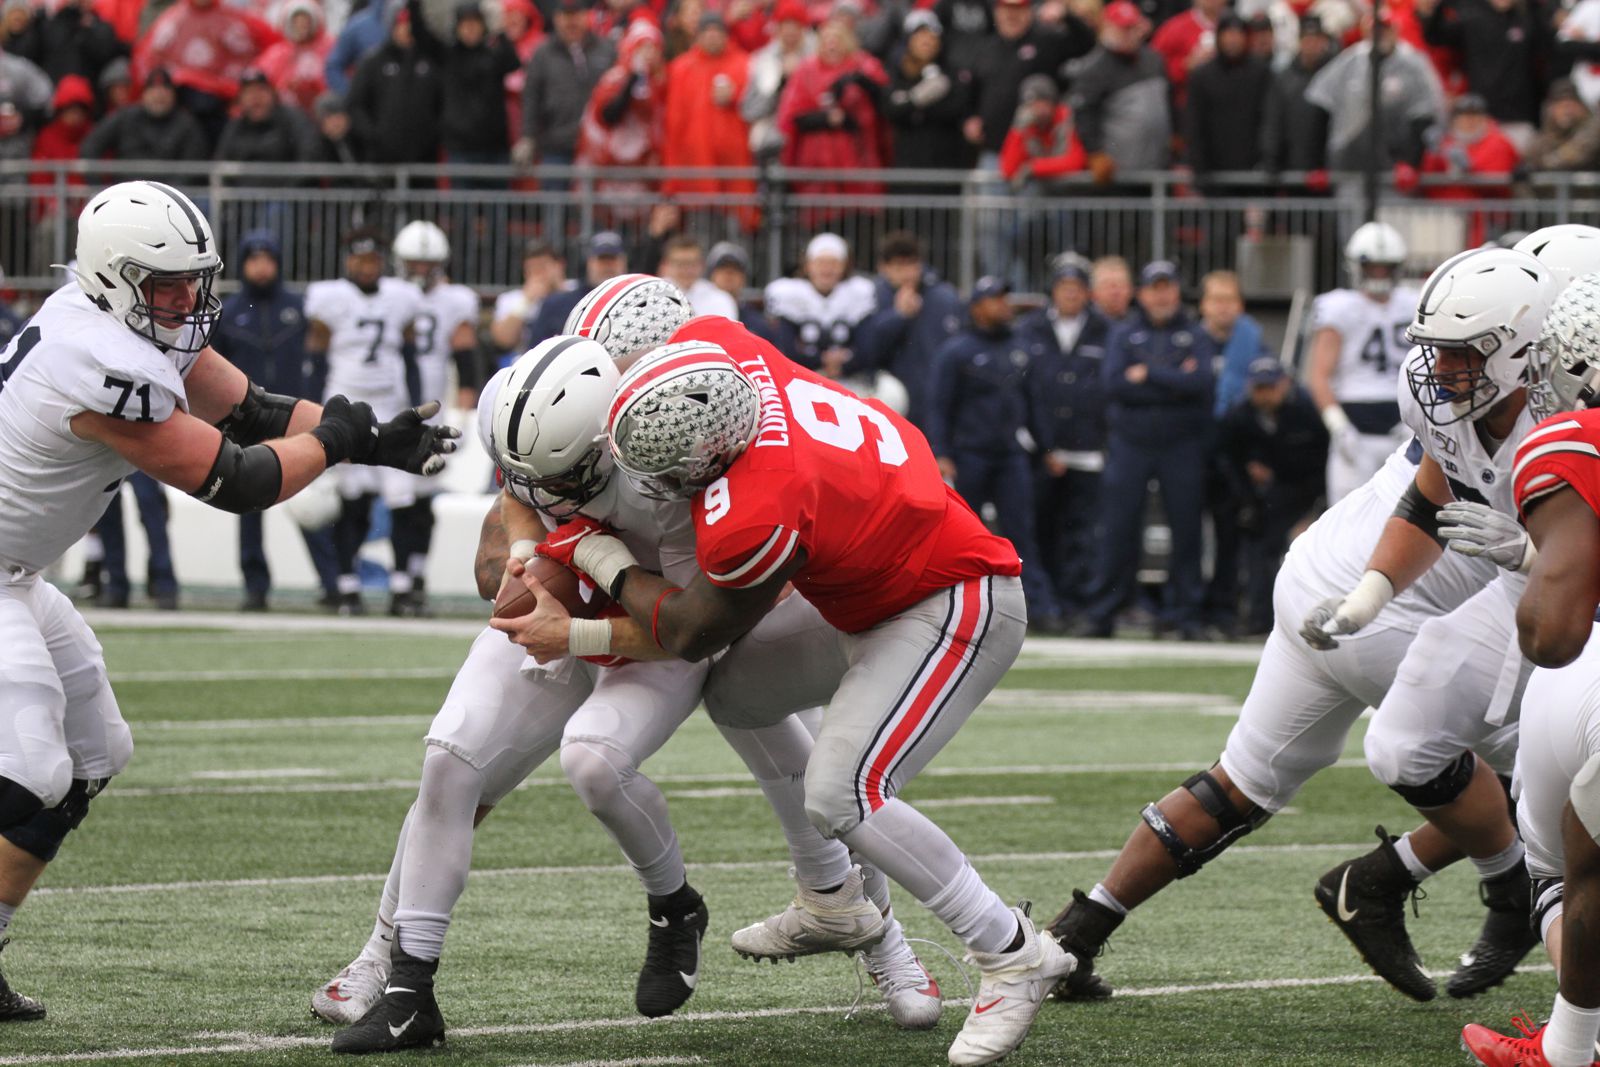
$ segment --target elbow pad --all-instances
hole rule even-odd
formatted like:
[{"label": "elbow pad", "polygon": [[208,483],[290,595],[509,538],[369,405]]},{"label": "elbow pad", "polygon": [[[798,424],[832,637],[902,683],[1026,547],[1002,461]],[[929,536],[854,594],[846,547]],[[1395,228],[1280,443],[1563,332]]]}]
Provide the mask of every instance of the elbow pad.
[{"label": "elbow pad", "polygon": [[1444,541],[1439,532],[1439,514],[1441,507],[1428,499],[1413,482],[1406,489],[1393,512],[1393,516],[1414,526],[1443,546]]},{"label": "elbow pad", "polygon": [[275,451],[263,444],[244,447],[224,437],[213,465],[200,488],[190,494],[203,503],[231,513],[242,514],[262,510],[276,503],[282,488],[282,470],[280,461]]},{"label": "elbow pad", "polygon": [[249,383],[245,397],[215,425],[228,439],[241,446],[249,446],[286,436],[294,409],[299,402],[298,398],[267,392],[255,383]]}]

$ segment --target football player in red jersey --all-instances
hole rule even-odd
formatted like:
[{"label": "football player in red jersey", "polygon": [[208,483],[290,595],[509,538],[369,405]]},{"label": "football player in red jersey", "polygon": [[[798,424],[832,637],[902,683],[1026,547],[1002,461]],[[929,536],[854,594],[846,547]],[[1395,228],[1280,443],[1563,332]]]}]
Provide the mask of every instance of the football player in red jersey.
[{"label": "football player in red jersey", "polygon": [[[828,707],[806,774],[806,809],[814,824],[899,882],[965,942],[982,973],[978,996],[948,1056],[952,1065],[993,1063],[1021,1044],[1047,992],[1076,962],[1049,937],[1039,935],[1024,908],[1010,909],[981,879],[946,833],[895,795],[947,743],[1016,659],[1026,627],[1019,558],[944,483],[921,433],[891,411],[804,370],[729,319],[693,319],[666,345],[637,361],[620,382],[607,424],[617,465],[649,495],[691,500],[701,574],[684,589],[640,568],[619,540],[592,523],[550,537],[572,546],[570,563],[587,572],[671,653],[695,661],[734,646],[707,682],[706,706],[719,724],[749,727],[825,701]],[[800,595],[779,599],[790,581]]]},{"label": "football player in red jersey", "polygon": [[1560,990],[1546,1026],[1515,1020],[1524,1036],[1511,1038],[1474,1023],[1463,1030],[1463,1043],[1482,1063],[1498,1067],[1586,1067],[1595,1062],[1595,1043],[1600,1034],[1600,755],[1600,643],[1591,639],[1600,602],[1600,410],[1588,410],[1600,385],[1600,273],[1570,283],[1546,318],[1530,367],[1529,405],[1543,414],[1567,411],[1544,420],[1522,440],[1514,470],[1515,500],[1527,532],[1508,526],[1492,550],[1501,566],[1529,568],[1528,584],[1517,608],[1518,635],[1523,653],[1538,666],[1524,693],[1516,777],[1521,789],[1516,815],[1534,885],[1535,917],[1549,953],[1560,974]]}]

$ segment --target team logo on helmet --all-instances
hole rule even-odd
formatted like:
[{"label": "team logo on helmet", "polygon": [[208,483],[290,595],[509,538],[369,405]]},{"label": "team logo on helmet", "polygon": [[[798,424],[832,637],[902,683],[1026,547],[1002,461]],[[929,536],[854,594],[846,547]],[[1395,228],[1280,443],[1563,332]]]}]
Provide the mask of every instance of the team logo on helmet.
[{"label": "team logo on helmet", "polygon": [[588,338],[602,344],[614,359],[620,359],[666,343],[676,331],[693,316],[687,297],[671,283],[658,277],[641,274],[627,274],[606,281],[597,286],[576,305],[566,321],[563,333]]}]

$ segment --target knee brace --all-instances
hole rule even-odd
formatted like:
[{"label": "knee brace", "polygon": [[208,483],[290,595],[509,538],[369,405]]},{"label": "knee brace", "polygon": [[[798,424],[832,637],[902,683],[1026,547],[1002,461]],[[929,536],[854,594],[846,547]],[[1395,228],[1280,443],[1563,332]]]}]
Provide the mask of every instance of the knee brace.
[{"label": "knee brace", "polygon": [[29,818],[0,832],[5,839],[18,848],[47,863],[54,859],[67,835],[81,824],[87,814],[90,802],[108,783],[109,779],[84,780],[75,778],[64,800],[47,810],[41,807]]},{"label": "knee brace", "polygon": [[1203,848],[1195,849],[1185,843],[1156,803],[1147,804],[1140,815],[1171,856],[1177,867],[1177,877],[1181,879],[1195,873],[1240,838],[1254,831],[1271,817],[1271,813],[1253,804],[1248,812],[1242,814],[1235,809],[1223,788],[1209,771],[1202,771],[1181,783],[1195,798],[1205,812],[1217,821],[1222,832],[1218,840]]},{"label": "knee brace", "polygon": [[28,788],[10,779],[0,776],[0,834],[9,834],[11,828],[24,824],[35,817],[43,808],[43,803],[39,796]]},{"label": "knee brace", "polygon": [[1559,878],[1539,878],[1533,880],[1531,888],[1532,903],[1531,912],[1531,924],[1534,931],[1544,940],[1549,927],[1560,918],[1563,908],[1564,879]]},{"label": "knee brace", "polygon": [[1417,785],[1393,784],[1389,787],[1415,808],[1422,810],[1441,808],[1453,802],[1462,795],[1471,783],[1476,767],[1476,756],[1470,751],[1466,751],[1431,780]]}]

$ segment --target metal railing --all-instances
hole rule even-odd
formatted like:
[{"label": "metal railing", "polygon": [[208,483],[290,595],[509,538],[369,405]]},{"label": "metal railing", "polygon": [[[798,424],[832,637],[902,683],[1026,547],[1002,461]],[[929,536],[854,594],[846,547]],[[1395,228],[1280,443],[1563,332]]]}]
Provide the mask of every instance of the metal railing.
[{"label": "metal railing", "polygon": [[[809,236],[827,228],[847,238],[859,266],[871,268],[878,240],[891,229],[909,229],[925,240],[933,266],[964,290],[985,272],[1003,274],[1021,291],[1043,288],[1048,257],[1068,247],[1091,256],[1119,253],[1135,265],[1157,257],[1176,261],[1190,287],[1211,269],[1238,269],[1251,299],[1288,301],[1295,291],[1339,285],[1343,239],[1362,221],[1358,175],[1339,175],[1313,192],[1303,175],[1220,174],[1211,176],[1202,195],[1187,172],[1121,174],[1113,186],[1097,186],[1086,174],[1056,182],[1046,191],[1013,189],[992,173],[968,171],[828,171],[785,169],[630,170],[577,167],[418,166],[329,168],[310,165],[96,161],[44,162],[0,162],[0,263],[9,289],[47,291],[63,279],[51,266],[71,258],[78,211],[95,190],[112,181],[138,177],[166,180],[190,193],[207,211],[225,254],[252,228],[270,227],[284,244],[286,278],[296,285],[340,274],[339,235],[355,225],[377,225],[390,233],[411,219],[430,219],[444,228],[452,243],[451,276],[488,294],[520,283],[521,252],[530,240],[546,239],[568,250],[570,272],[581,274],[582,238],[601,229],[617,230],[634,249],[647,247],[653,215],[668,203],[681,215],[680,225],[707,241],[734,239],[751,251],[757,285],[792,271]],[[1379,213],[1408,236],[1412,271],[1420,274],[1468,244],[1557,222],[1600,221],[1600,176],[1553,174],[1508,185],[1503,180],[1425,179],[1421,192],[1440,186],[1482,186],[1480,197],[1466,201],[1389,196]],[[654,270],[656,263],[633,262],[635,269]]]}]

